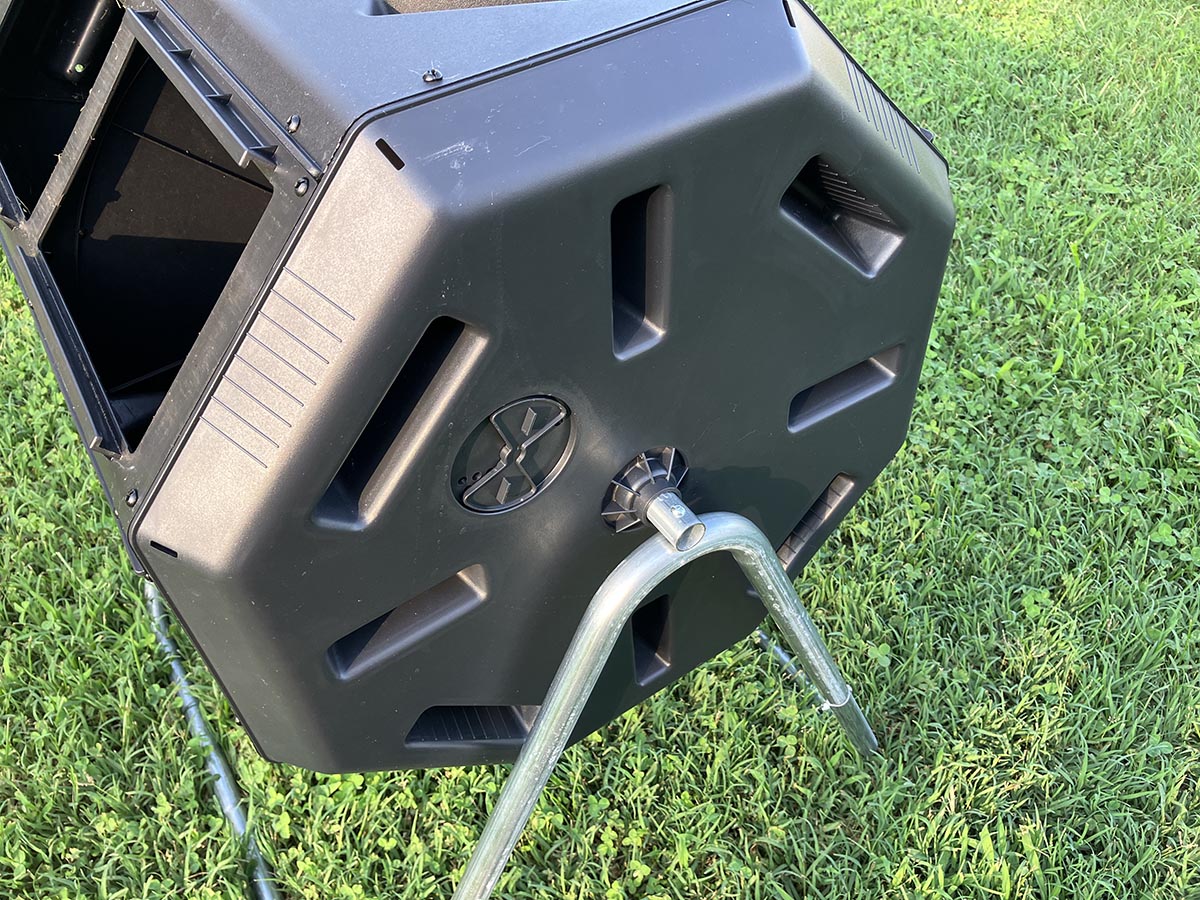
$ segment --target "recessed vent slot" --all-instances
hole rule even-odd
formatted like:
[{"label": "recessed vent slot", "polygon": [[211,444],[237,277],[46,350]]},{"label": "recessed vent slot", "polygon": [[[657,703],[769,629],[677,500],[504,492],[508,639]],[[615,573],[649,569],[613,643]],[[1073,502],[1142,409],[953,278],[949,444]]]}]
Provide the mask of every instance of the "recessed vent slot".
[{"label": "recessed vent slot", "polygon": [[648,350],[662,339],[665,332],[668,300],[671,228],[671,196],[668,187],[659,186],[626,198],[617,204],[611,215],[611,240],[613,351],[617,359],[626,359]]},{"label": "recessed vent slot", "polygon": [[270,184],[254,169],[239,169],[177,90],[141,50],[135,50],[84,160],[42,244],[45,257],[130,450],[135,450],[222,293],[271,198]]},{"label": "recessed vent slot", "polygon": [[631,618],[631,626],[634,650],[635,678],[640,685],[646,685],[669,669],[671,662],[670,617],[670,596],[662,595],[644,604],[636,610]]},{"label": "recessed vent slot", "polygon": [[344,461],[316,511],[315,519],[328,527],[356,527],[370,518],[395,486],[427,437],[434,432],[440,413],[479,358],[487,339],[480,332],[451,317],[438,317],[424,331]]},{"label": "recessed vent slot", "polygon": [[379,139],[376,143],[376,147],[392,166],[398,171],[402,170],[405,164],[403,160],[392,146],[385,139]]},{"label": "recessed vent slot", "polygon": [[5,126],[0,131],[0,160],[25,211],[31,211],[45,187],[66,144],[119,26],[121,11],[115,0],[16,0],[6,17],[0,54],[0,117]]},{"label": "recessed vent slot", "polygon": [[849,509],[854,482],[846,474],[839,474],[817,498],[779,550],[778,555],[785,568],[794,576],[811,558],[824,539]]},{"label": "recessed vent slot", "polygon": [[475,565],[436,585],[338,640],[328,651],[329,664],[340,679],[353,679],[402,656],[408,651],[479,607],[487,598],[486,574],[481,566]]},{"label": "recessed vent slot", "polygon": [[529,732],[540,708],[540,706],[438,706],[426,710],[412,727],[406,739],[407,744],[436,744],[523,743]]},{"label": "recessed vent slot", "polygon": [[879,204],[869,198],[821,157],[814,157],[803,169],[786,191],[780,203],[784,212],[820,240],[863,272],[870,275],[880,270],[901,244],[902,235],[897,225]]},{"label": "recessed vent slot", "polygon": [[788,426],[790,431],[799,432],[885,389],[895,381],[901,364],[901,347],[897,346],[882,352],[797,394],[790,404]]}]

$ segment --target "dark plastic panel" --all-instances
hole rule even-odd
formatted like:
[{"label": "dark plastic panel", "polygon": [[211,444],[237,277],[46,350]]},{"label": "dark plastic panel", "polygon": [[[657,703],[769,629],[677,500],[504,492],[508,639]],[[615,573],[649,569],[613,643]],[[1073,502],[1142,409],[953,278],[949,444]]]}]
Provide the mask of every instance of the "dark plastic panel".
[{"label": "dark plastic panel", "polygon": [[[553,2],[384,14],[371,4],[338,4],[312,16],[281,0],[181,0],[173,6],[135,0],[45,190],[65,200],[44,233],[16,214],[0,232],[123,528],[268,757],[330,772],[512,761],[592,593],[647,531],[615,535],[599,517],[607,484],[639,451],[679,446],[691,465],[684,492],[695,509],[741,511],[766,530],[794,575],[888,461],[905,434],[954,219],[944,163],[804,8],[771,0],[682,4],[641,0]],[[752,631],[764,614],[731,560],[713,557],[675,574],[631,620],[579,724],[579,739]],[[471,508],[460,482],[522,460],[504,435],[481,439],[494,415],[532,401],[566,413],[553,442],[523,448],[538,479],[523,502]],[[117,412],[134,443],[120,388],[179,362],[136,449],[113,446],[88,423]],[[143,199],[121,227],[95,187]],[[121,236],[174,242],[163,254],[123,255]],[[119,316],[92,316],[113,284],[130,289],[109,303]],[[180,296],[179,320],[162,324],[160,296]],[[137,335],[123,354],[121,315]],[[72,236],[72,211],[90,225]],[[443,79],[420,79],[432,61]],[[162,347],[144,331],[158,321]]]},{"label": "dark plastic panel", "polygon": [[[296,114],[303,124],[295,136],[307,152],[323,164],[335,156],[350,123],[369,111],[516,66],[523,66],[546,55],[563,53],[683,9],[709,6],[718,0],[683,2],[679,0],[558,0],[554,2],[511,2],[500,5],[452,3],[462,8],[438,9],[438,0],[396,2],[407,14],[390,15],[383,0],[346,0],[298,9],[296,0],[175,0],[170,4],[281,124]],[[433,65],[443,76],[432,88],[421,76]],[[159,0],[130,0],[130,6],[152,8],[165,5]]]},{"label": "dark plastic panel", "polygon": [[[604,577],[647,533],[613,534],[598,517],[606,484],[636,452],[669,442],[688,453],[688,499],[701,511],[728,508],[750,515],[782,546],[838,472],[865,488],[903,440],[952,223],[944,166],[918,137],[919,169],[856,110],[845,57],[817,26],[790,28],[779,4],[763,2],[714,9],[379,116],[349,142],[248,334],[288,331],[295,364],[317,352],[303,379],[277,366],[268,383],[241,363],[253,341],[242,341],[199,422],[212,422],[217,403],[245,389],[241,414],[279,446],[257,440],[250,428],[194,430],[153,500],[137,536],[178,549],[179,559],[154,559],[153,570],[202,645],[221,649],[213,663],[266,754],[322,770],[436,765],[512,759],[518,739],[414,740],[428,709],[505,709],[539,704],[584,607]],[[670,604],[638,615],[607,669],[577,732],[580,737],[751,631],[764,614],[730,561],[704,560],[663,590]],[[502,514],[475,514],[457,502],[454,461],[479,422],[514,399],[556,397],[569,411],[578,438],[567,466],[534,500]],[[813,158],[859,161],[845,177],[887,211],[904,239],[874,276],[849,262],[780,207],[781,198]],[[329,488],[388,398],[399,372],[413,392],[388,428],[419,427],[422,437],[389,468],[387,499],[350,527],[327,515]],[[486,600],[451,600],[418,642],[403,639],[350,679],[344,650],[398,622],[424,619],[424,591],[480,566]],[[614,286],[654,283],[669,290],[658,341],[634,354],[615,353]],[[448,318],[481,339],[470,364],[408,380],[405,360],[424,356],[431,324]],[[662,189],[670,193],[659,253],[639,232]],[[793,401],[806,390],[828,411],[790,431]],[[856,368],[872,358],[892,373],[884,385]],[[640,255],[659,270],[653,281],[626,261]],[[607,97],[639,97],[600,118]],[[614,224],[632,224],[633,239],[614,242]],[[759,48],[751,73],[741,63],[750,44]]]}]

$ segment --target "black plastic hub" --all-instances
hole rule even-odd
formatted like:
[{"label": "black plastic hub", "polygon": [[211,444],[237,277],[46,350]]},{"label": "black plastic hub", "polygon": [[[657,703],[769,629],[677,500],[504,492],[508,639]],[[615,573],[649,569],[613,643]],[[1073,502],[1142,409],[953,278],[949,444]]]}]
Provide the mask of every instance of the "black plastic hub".
[{"label": "black plastic hub", "polygon": [[618,533],[623,533],[646,523],[645,508],[656,497],[669,490],[678,490],[687,472],[687,465],[682,453],[673,447],[662,447],[639,454],[614,478],[606,493],[601,515],[606,523]]}]

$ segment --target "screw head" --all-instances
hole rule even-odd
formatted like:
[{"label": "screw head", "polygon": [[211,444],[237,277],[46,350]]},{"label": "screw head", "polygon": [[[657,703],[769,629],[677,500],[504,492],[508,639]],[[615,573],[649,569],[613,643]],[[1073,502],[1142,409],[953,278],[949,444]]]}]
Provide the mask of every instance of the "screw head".
[{"label": "screw head", "polygon": [[423,82],[431,84],[442,81],[444,76],[438,69],[432,67],[422,75]]},{"label": "screw head", "polygon": [[129,491],[125,498],[126,505],[131,508],[137,504],[139,497],[139,491],[135,488]]},{"label": "screw head", "polygon": [[298,115],[293,115],[287,120],[286,127],[288,133],[295,134],[299,129],[301,125],[301,117]]},{"label": "screw head", "polygon": [[308,192],[311,184],[307,178],[302,178],[295,184],[295,192],[297,196],[304,197]]}]

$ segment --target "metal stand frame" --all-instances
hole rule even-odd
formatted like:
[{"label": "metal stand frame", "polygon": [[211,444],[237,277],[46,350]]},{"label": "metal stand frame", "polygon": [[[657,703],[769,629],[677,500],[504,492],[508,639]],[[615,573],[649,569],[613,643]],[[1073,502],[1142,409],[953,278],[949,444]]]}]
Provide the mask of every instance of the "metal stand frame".
[{"label": "metal stand frame", "polygon": [[[648,502],[643,516],[661,532],[634,551],[612,572],[594,596],[576,632],[454,896],[454,900],[486,900],[490,897],[628,619],[652,591],[671,574],[701,556],[724,551],[731,552],[797,656],[795,660],[824,700],[822,709],[832,710],[860,755],[871,756],[878,752],[877,740],[765,535],[747,519],[729,512],[695,516],[674,490],[666,490]],[[167,621],[158,590],[147,582],[145,594],[154,631],[172,673],[192,734],[201,741],[222,809],[237,835],[246,840],[254,893],[262,900],[277,900],[271,873],[250,835],[233,776],[201,714],[167,629]]]},{"label": "metal stand frame", "polygon": [[198,701],[193,693],[177,647],[169,632],[169,621],[160,593],[154,584],[148,581],[144,585],[144,594],[151,623],[163,658],[170,665],[172,682],[176,689],[191,734],[199,742],[209,772],[213,777],[213,789],[223,814],[237,837],[245,842],[245,855],[250,867],[250,885],[257,900],[280,900],[270,869],[260,852],[248,824],[241,796],[231,769],[203,715]]},{"label": "metal stand frame", "polygon": [[867,757],[878,752],[877,740],[813,623],[799,599],[771,544],[758,528],[742,516],[719,512],[696,517],[673,490],[652,499],[644,517],[661,532],[633,552],[611,573],[591,601],[455,893],[454,900],[485,900],[490,897],[526,824],[628,619],[655,587],[674,572],[701,556],[726,550],[732,554],[796,654],[800,666],[841,723],[858,752]]}]

